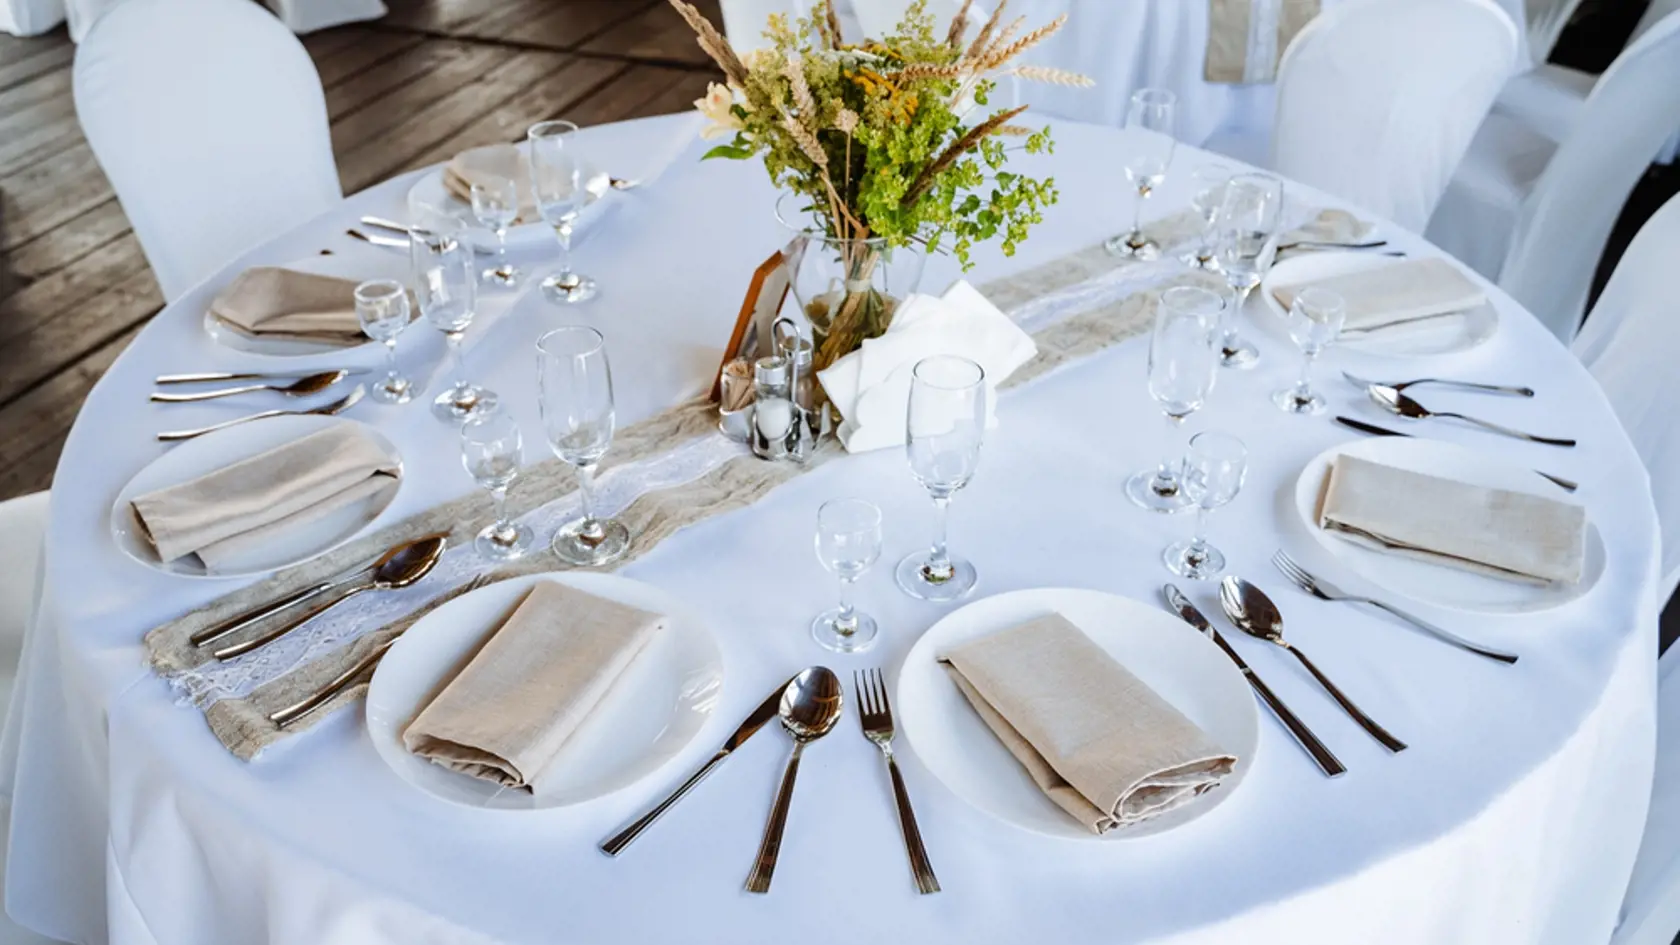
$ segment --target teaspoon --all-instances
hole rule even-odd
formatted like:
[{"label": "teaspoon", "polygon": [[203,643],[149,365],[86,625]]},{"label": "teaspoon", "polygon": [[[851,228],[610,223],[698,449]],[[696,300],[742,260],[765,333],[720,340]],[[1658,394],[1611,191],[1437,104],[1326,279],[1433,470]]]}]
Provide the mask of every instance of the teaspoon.
[{"label": "teaspoon", "polygon": [[1532,442],[1563,447],[1575,447],[1578,441],[1568,438],[1556,438],[1531,434],[1488,421],[1455,412],[1432,411],[1396,388],[1373,384],[1367,387],[1367,391],[1372,400],[1389,412],[1407,419],[1425,419],[1433,417],[1454,418],[1500,434]]},{"label": "teaspoon", "polygon": [[778,709],[782,724],[795,741],[746,887],[749,892],[768,893],[776,866],[801,755],[805,745],[827,734],[843,713],[843,689],[837,676],[826,667],[817,666],[801,671],[784,689]]},{"label": "teaspoon", "polygon": [[180,403],[200,401],[260,391],[272,391],[289,396],[307,396],[326,390],[345,378],[348,373],[342,369],[311,374],[283,384],[256,384],[187,393],[165,393],[155,392],[150,395],[150,401],[166,403]]}]

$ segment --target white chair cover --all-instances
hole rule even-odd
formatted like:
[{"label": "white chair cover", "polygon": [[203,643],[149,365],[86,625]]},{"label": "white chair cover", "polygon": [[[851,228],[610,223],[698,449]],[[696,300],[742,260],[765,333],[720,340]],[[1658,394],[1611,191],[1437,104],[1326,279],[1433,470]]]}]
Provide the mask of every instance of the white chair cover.
[{"label": "white chair cover", "polygon": [[21,36],[35,36],[49,31],[67,18],[63,0],[0,0],[0,32]]},{"label": "white chair cover", "polygon": [[[19,665],[24,636],[31,620],[36,599],[36,584],[47,524],[48,492],[39,492],[0,503],[0,713],[9,714],[9,704]],[[57,945],[17,925],[4,915],[0,915],[0,945]],[[0,798],[0,882],[4,878],[6,854],[4,844],[9,831],[9,798]]]},{"label": "white chair cover", "polygon": [[1320,15],[1295,38],[1281,60],[1271,166],[1281,175],[1325,190],[1412,230],[1422,230],[1499,89],[1509,76],[1518,51],[1518,32],[1508,16],[1489,0],[1372,0],[1338,6]]},{"label": "white chair cover", "polygon": [[1528,54],[1531,62],[1538,64],[1545,63],[1581,0],[1524,0],[1526,9]]},{"label": "white chair cover", "polygon": [[1670,945],[1680,927],[1680,645],[1672,645],[1658,663],[1657,747],[1652,796],[1644,835],[1611,945]]},{"label": "white chair cover", "polygon": [[343,24],[377,19],[383,17],[388,11],[382,0],[264,0],[284,24],[295,33],[303,34]]},{"label": "white chair cover", "polygon": [[297,39],[262,8],[246,0],[127,0],[100,21],[75,54],[73,82],[77,112],[88,141],[119,197],[166,299],[173,299],[253,246],[328,209],[343,199],[328,133],[328,119],[321,84],[311,60]]},{"label": "white chair cover", "polygon": [[[96,20],[124,0],[0,0],[0,32],[27,36],[43,33],[68,20],[69,33],[73,42],[81,42]],[[384,17],[387,11],[381,0],[263,0],[293,32],[304,33],[332,26]]]}]

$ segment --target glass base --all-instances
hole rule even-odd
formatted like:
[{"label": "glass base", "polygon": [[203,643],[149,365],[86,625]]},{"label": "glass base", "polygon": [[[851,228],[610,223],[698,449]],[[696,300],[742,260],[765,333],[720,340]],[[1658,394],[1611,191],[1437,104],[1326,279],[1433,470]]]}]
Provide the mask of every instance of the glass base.
[{"label": "glass base", "polygon": [[432,405],[432,412],[438,419],[450,422],[460,423],[495,409],[499,401],[498,395],[493,391],[472,385],[448,388],[435,398]]},{"label": "glass base", "polygon": [[563,561],[574,565],[591,566],[605,564],[618,559],[627,551],[629,544],[629,534],[625,525],[617,520],[598,520],[591,524],[598,530],[594,535],[585,535],[586,520],[579,519],[561,528],[552,541],[552,550]]},{"label": "glass base", "polygon": [[929,573],[928,566],[932,552],[923,551],[909,555],[899,563],[894,574],[899,588],[912,597],[928,601],[943,602],[958,600],[972,592],[977,583],[977,573],[972,564],[962,559],[948,556],[950,575],[939,580]]},{"label": "glass base", "polygon": [[1272,402],[1287,413],[1315,415],[1323,412],[1326,407],[1326,399],[1315,392],[1309,391],[1302,397],[1298,388],[1292,386],[1275,392],[1271,396]]},{"label": "glass base", "polygon": [[1205,254],[1198,250],[1187,253],[1179,257],[1180,261],[1191,269],[1218,273],[1223,271],[1216,257],[1210,253]]},{"label": "glass base", "polygon": [[394,375],[390,375],[382,382],[372,387],[370,394],[371,398],[378,402],[390,404],[402,404],[410,402],[413,396],[413,385],[408,379]]},{"label": "glass base", "polygon": [[1143,509],[1167,514],[1178,512],[1190,507],[1190,501],[1176,478],[1170,480],[1170,491],[1160,488],[1161,483],[1157,482],[1157,470],[1152,469],[1137,472],[1125,484],[1125,493],[1132,503]]},{"label": "glass base", "polygon": [[818,615],[813,621],[810,628],[813,639],[820,645],[829,650],[840,653],[861,653],[871,648],[876,640],[878,629],[876,621],[868,615],[857,611],[853,612],[853,627],[843,629],[837,621],[842,612],[837,608]]},{"label": "glass base", "polygon": [[1128,233],[1111,237],[1103,243],[1106,252],[1112,255],[1148,261],[1159,258],[1161,248],[1157,242],[1149,238],[1140,230],[1134,230]]},{"label": "glass base", "polygon": [[480,274],[481,282],[506,288],[517,288],[524,274],[517,268],[506,264],[484,269]]},{"label": "glass base", "polygon": [[505,533],[500,530],[496,522],[477,533],[473,546],[481,556],[494,560],[503,561],[516,559],[526,554],[530,549],[534,540],[534,533],[528,526],[517,525]]},{"label": "glass base", "polygon": [[556,273],[543,280],[541,287],[544,295],[551,303],[563,305],[581,303],[594,298],[597,294],[597,286],[594,280],[574,272],[567,271],[560,273]]},{"label": "glass base", "polygon": [[1208,544],[1203,544],[1198,550],[1193,541],[1187,540],[1172,544],[1163,551],[1163,561],[1170,572],[1182,577],[1195,580],[1211,580],[1222,573],[1226,564],[1225,557],[1219,550]]},{"label": "glass base", "polygon": [[1222,342],[1219,352],[1221,367],[1242,370],[1252,369],[1259,361],[1259,352],[1253,344],[1238,337]]}]

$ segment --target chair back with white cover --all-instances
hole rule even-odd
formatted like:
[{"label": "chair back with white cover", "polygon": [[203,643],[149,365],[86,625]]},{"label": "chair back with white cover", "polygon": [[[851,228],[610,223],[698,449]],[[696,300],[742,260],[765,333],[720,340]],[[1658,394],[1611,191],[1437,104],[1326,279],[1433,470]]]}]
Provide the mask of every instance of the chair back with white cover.
[{"label": "chair back with white cover", "polygon": [[1509,16],[1489,0],[1371,0],[1334,7],[1313,20],[1288,47],[1279,66],[1272,166],[1279,174],[1325,190],[1414,231],[1422,230],[1492,102],[1512,70],[1518,47],[1517,31]]},{"label": "chair back with white cover", "polygon": [[101,18],[76,52],[73,67],[74,104],[86,138],[114,188],[166,299],[172,300],[250,248],[336,205],[343,199],[330,142],[324,93],[311,59],[294,35],[262,7],[247,0],[127,0]]},{"label": "chair back with white cover", "polygon": [[1651,802],[1641,843],[1615,931],[1608,945],[1670,945],[1680,927],[1680,644],[1675,644],[1659,659],[1657,686],[1657,745]]},{"label": "chair back with white cover", "polygon": [[36,583],[46,530],[49,493],[40,492],[0,502],[0,718],[5,716],[18,669],[23,639],[32,615],[36,589]]},{"label": "chair back with white cover", "polygon": [[1527,45],[1531,62],[1536,64],[1545,63],[1581,0],[1524,0],[1527,24]]}]

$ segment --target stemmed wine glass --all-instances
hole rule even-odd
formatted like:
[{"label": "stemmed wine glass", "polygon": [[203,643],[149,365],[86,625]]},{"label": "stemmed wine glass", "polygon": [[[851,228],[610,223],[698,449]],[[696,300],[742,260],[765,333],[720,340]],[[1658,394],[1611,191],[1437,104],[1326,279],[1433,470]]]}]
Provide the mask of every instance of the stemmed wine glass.
[{"label": "stemmed wine glass", "polygon": [[546,436],[556,456],[577,469],[582,509],[581,518],[560,528],[551,544],[556,555],[568,563],[587,566],[605,564],[622,556],[629,547],[629,531],[621,521],[596,518],[593,474],[611,442],[615,427],[615,409],[611,373],[602,335],[590,327],[570,326],[553,330],[538,339],[539,403]]},{"label": "stemmed wine glass", "polygon": [[1300,291],[1292,303],[1287,320],[1288,332],[1303,354],[1303,367],[1297,384],[1273,392],[1272,398],[1274,403],[1287,412],[1301,414],[1318,414],[1326,408],[1325,398],[1310,388],[1310,377],[1313,363],[1324,347],[1336,339],[1345,321],[1345,304],[1341,296],[1330,289],[1309,287]]},{"label": "stemmed wine glass", "polygon": [[907,457],[914,476],[930,494],[936,507],[938,523],[935,542],[929,550],[910,554],[898,564],[895,576],[900,587],[913,597],[934,601],[952,601],[972,591],[977,579],[975,568],[968,561],[949,555],[947,548],[948,507],[952,497],[970,481],[977,466],[986,418],[986,393],[983,368],[972,360],[956,356],[942,355],[923,359],[914,366],[907,408]]},{"label": "stemmed wine glass", "polygon": [[1271,175],[1248,173],[1234,176],[1227,183],[1215,224],[1220,244],[1220,262],[1229,285],[1237,296],[1236,302],[1227,313],[1220,340],[1221,366],[1243,369],[1253,366],[1258,361],[1258,350],[1240,336],[1238,326],[1240,315],[1252,291],[1262,280],[1272,252],[1269,244],[1279,225],[1282,210],[1283,182]]},{"label": "stemmed wine glass", "polygon": [[1126,494],[1134,504],[1153,511],[1176,512],[1190,505],[1179,477],[1182,462],[1177,439],[1184,420],[1203,405],[1214,384],[1217,370],[1213,339],[1226,304],[1219,294],[1204,288],[1181,286],[1166,289],[1159,301],[1148,355],[1148,389],[1168,420],[1170,442],[1157,468],[1137,472],[1126,482]]},{"label": "stemmed wine glass", "polygon": [[493,391],[470,384],[466,379],[461,345],[465,332],[475,317],[477,274],[472,248],[456,234],[415,228],[410,232],[410,247],[416,293],[422,313],[433,326],[444,333],[451,354],[454,374],[457,380],[433,401],[433,413],[441,419],[458,423],[496,406],[499,398]]},{"label": "stemmed wine glass", "polygon": [[495,520],[476,535],[473,547],[484,557],[494,560],[509,560],[520,557],[528,551],[533,539],[532,529],[509,520],[506,508],[506,493],[518,477],[522,458],[522,435],[518,423],[503,411],[491,411],[469,419],[461,426],[462,464],[477,484],[492,493]]},{"label": "stemmed wine glass", "polygon": [[1192,268],[1208,271],[1220,271],[1214,236],[1214,224],[1224,197],[1225,188],[1231,176],[1231,170],[1224,165],[1208,164],[1195,168],[1191,174],[1193,189],[1191,206],[1201,219],[1203,226],[1197,247],[1179,258]]},{"label": "stemmed wine glass", "polygon": [[1163,553],[1164,563],[1174,574],[1191,579],[1202,580],[1211,579],[1222,572],[1226,564],[1224,555],[1207,541],[1207,522],[1210,511],[1229,502],[1240,492],[1246,473],[1246,448],[1240,439],[1227,434],[1204,432],[1191,438],[1184,464],[1183,480],[1184,488],[1197,509],[1194,538],[1171,545]]},{"label": "stemmed wine glass", "polygon": [[561,248],[560,269],[542,281],[541,286],[546,298],[557,304],[581,303],[595,297],[597,290],[595,280],[571,270],[571,243],[575,221],[589,199],[585,178],[586,171],[576,151],[575,137],[578,127],[567,120],[542,121],[530,127],[527,133],[533,188],[540,215],[554,230]]},{"label": "stemmed wine glass", "polygon": [[371,395],[377,401],[394,404],[408,403],[412,397],[412,383],[399,373],[396,361],[397,337],[407,328],[413,317],[407,289],[397,280],[380,279],[360,283],[353,294],[359,323],[367,336],[382,343],[386,351],[387,375],[381,383],[373,387]]},{"label": "stemmed wine glass", "polygon": [[882,514],[876,506],[862,499],[845,498],[828,501],[818,509],[815,549],[820,564],[838,577],[840,589],[839,606],[817,615],[811,626],[812,637],[821,645],[836,652],[848,653],[864,651],[873,645],[878,629],[873,617],[856,610],[850,599],[851,585],[877,561],[882,551]]},{"label": "stemmed wine glass", "polygon": [[1177,97],[1169,90],[1146,88],[1131,95],[1125,126],[1124,169],[1127,179],[1137,190],[1131,231],[1109,238],[1104,245],[1108,253],[1151,261],[1159,256],[1160,245],[1141,231],[1141,211],[1144,202],[1163,181],[1174,152],[1174,133]]},{"label": "stemmed wine glass", "polygon": [[506,287],[516,287],[521,277],[521,271],[508,263],[506,238],[509,227],[519,218],[520,204],[517,182],[513,179],[494,175],[481,175],[470,184],[470,198],[473,215],[477,222],[491,230],[497,238],[496,265],[483,270],[480,275],[484,281],[497,283]]}]

